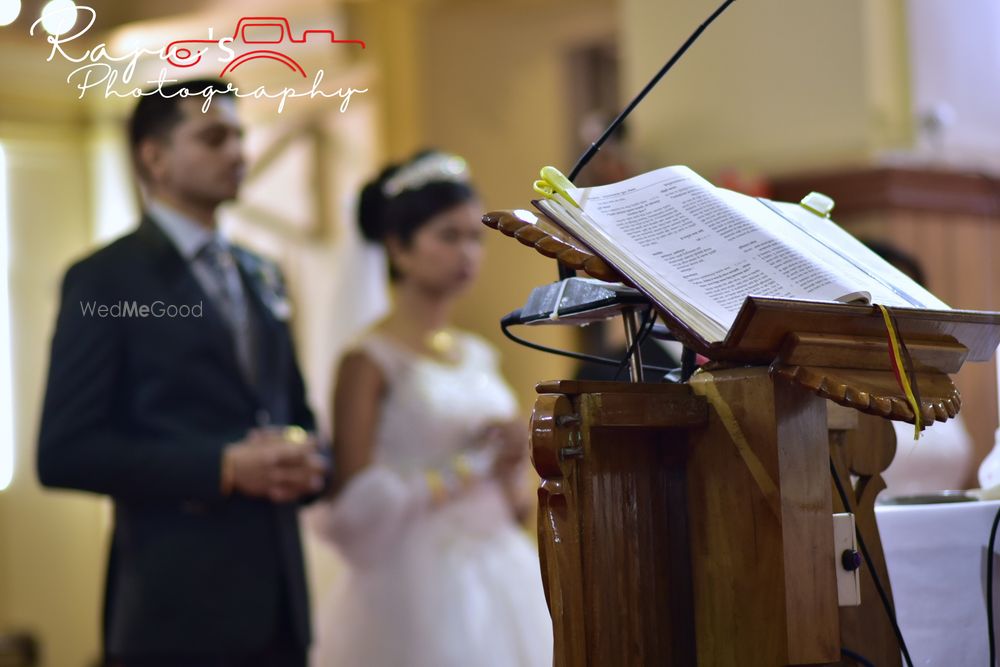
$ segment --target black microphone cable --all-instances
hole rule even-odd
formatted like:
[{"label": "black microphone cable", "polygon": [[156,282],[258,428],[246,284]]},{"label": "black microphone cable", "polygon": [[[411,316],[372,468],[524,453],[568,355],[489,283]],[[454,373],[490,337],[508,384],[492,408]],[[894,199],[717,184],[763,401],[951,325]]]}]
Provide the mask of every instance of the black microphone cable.
[{"label": "black microphone cable", "polygon": [[994,626],[993,597],[993,565],[995,556],[994,553],[997,531],[1000,524],[1000,509],[999,507],[993,521],[988,542],[988,547],[986,555],[987,561],[986,592],[987,615],[989,650],[989,665],[996,665],[996,646]]},{"label": "black microphone cable", "polygon": [[[568,175],[569,181],[573,182],[582,170],[599,151],[601,147],[627,117],[678,61],[700,36],[708,26],[716,20],[735,0],[725,0],[688,38],[646,85],[612,122],[601,135],[579,158]],[[564,279],[576,275],[572,269],[560,262],[559,267],[559,278]]]},{"label": "black microphone cable", "polygon": [[841,652],[842,656],[847,658],[864,667],[875,667],[874,663],[863,656],[851,650],[842,647]]},{"label": "black microphone cable", "polygon": [[650,307],[643,316],[643,320],[631,343],[628,347],[624,356],[619,364],[613,380],[617,381],[622,372],[628,364],[629,360],[641,345],[652,329],[656,319],[656,310]]},{"label": "black microphone cable", "polygon": [[[502,318],[500,322],[501,330],[505,337],[519,345],[545,353],[568,357],[577,360],[618,367],[623,364],[623,359],[614,359],[546,346],[521,338],[510,331],[511,326],[523,324],[521,320],[521,309],[517,309]],[[675,369],[651,365],[643,365],[643,369],[665,373],[673,372]],[[624,363],[628,362],[626,357]]]},{"label": "black microphone cable", "polygon": [[725,0],[689,37],[657,73],[614,120],[597,140],[581,155],[568,176],[569,180],[573,181],[617,128],[645,97],[659,82],[701,35],[706,28],[718,18],[735,0]]},{"label": "black microphone cable", "polygon": [[[871,575],[875,587],[891,625],[901,651],[908,667],[913,667],[913,663],[897,621],[896,615],[891,602],[882,584],[859,527],[855,523],[855,532],[860,550]],[[832,455],[829,460],[831,474],[840,499],[844,507],[844,511],[854,513],[854,508],[849,502],[848,497],[836,467]]]}]

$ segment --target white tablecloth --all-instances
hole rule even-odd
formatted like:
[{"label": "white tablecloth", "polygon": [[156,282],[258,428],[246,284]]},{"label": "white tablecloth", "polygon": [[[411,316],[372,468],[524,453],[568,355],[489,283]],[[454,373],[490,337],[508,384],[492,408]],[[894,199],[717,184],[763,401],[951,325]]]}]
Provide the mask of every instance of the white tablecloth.
[{"label": "white tablecloth", "polygon": [[[886,559],[898,620],[914,665],[935,665],[943,667],[986,667],[988,663],[988,641],[986,617],[986,554],[991,524],[1000,506],[1000,501],[904,506],[879,506],[875,510]],[[994,618],[1000,617],[1000,559],[994,554]],[[996,636],[1000,646],[1000,632]]]}]

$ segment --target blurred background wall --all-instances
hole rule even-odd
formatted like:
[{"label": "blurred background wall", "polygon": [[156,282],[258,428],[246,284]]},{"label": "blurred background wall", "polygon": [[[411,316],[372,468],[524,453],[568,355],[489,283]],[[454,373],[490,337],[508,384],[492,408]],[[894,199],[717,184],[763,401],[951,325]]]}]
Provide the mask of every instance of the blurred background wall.
[{"label": "blurred background wall", "polygon": [[[283,3],[176,0],[93,2],[99,21],[72,51],[106,42],[113,53],[160,46],[181,36],[227,35],[239,16],[282,12],[296,29],[333,26],[339,36],[367,40],[365,51],[318,47],[301,56],[311,67],[324,67],[329,85],[367,88],[342,114],[332,100],[291,99],[280,115],[270,100],[242,100],[251,170],[240,204],[225,212],[225,223],[240,240],[283,263],[297,304],[294,326],[313,404],[325,422],[334,362],[343,346],[386,307],[378,255],[358,241],[351,213],[358,188],[384,164],[431,145],[466,156],[488,208],[525,207],[532,195],[530,184],[542,164],[569,167],[581,148],[577,125],[589,111],[613,109],[632,95],[712,9],[715,0],[553,0],[544,4],[525,0],[295,0]],[[109,516],[107,501],[74,493],[41,491],[33,471],[34,447],[60,276],[72,259],[134,226],[139,208],[122,127],[133,100],[91,95],[80,101],[65,80],[70,64],[46,59],[50,50],[43,36],[26,34],[43,2],[24,0],[21,18],[0,30],[0,141],[5,157],[7,244],[12,364],[0,355],[0,371],[12,378],[12,405],[0,405],[0,422],[12,426],[13,477],[0,496],[0,631],[27,630],[39,638],[46,667],[91,665],[98,655],[99,608]],[[861,173],[878,166],[974,174],[993,173],[989,155],[975,152],[975,139],[949,146],[947,129],[963,127],[960,114],[938,103],[921,78],[928,48],[946,48],[955,37],[912,22],[933,9],[931,0],[737,1],[630,121],[629,146],[642,169],[684,162],[727,187],[773,188],[785,183],[797,198],[832,174]],[[948,210],[898,215],[888,205],[857,209],[849,222],[897,243],[929,264],[932,288],[954,306],[1000,309],[999,277],[992,267],[1000,210],[963,211],[959,223]],[[568,375],[571,364],[509,345],[498,333],[497,319],[522,303],[531,287],[553,279],[555,266],[511,240],[490,233],[485,272],[458,312],[459,323],[492,339],[502,350],[505,371],[528,413],[536,380]],[[997,422],[993,369],[983,364],[959,378],[979,460],[991,446]],[[241,68],[236,83],[280,85],[288,78],[281,65],[263,62]],[[323,548],[309,544],[315,592],[336,576],[336,564]],[[990,53],[971,52],[957,61],[964,69],[996,70]],[[575,339],[567,330],[536,331],[540,342],[571,347]],[[970,3],[972,21],[986,3]],[[156,71],[148,59],[136,71]]]}]

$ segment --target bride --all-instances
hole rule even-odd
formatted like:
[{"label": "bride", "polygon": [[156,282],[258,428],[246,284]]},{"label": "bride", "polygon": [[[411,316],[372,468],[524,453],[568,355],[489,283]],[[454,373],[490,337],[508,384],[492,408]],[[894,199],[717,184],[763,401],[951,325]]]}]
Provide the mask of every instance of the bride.
[{"label": "bride", "polygon": [[366,238],[385,245],[395,294],[393,310],[341,358],[333,401],[335,474],[335,495],[313,511],[309,523],[336,548],[348,566],[319,613],[314,665],[318,667],[550,667],[552,656],[551,624],[543,594],[536,551],[514,519],[527,510],[523,488],[527,426],[518,416],[515,399],[499,373],[495,351],[482,339],[448,324],[453,301],[475,279],[482,257],[481,211],[462,158],[429,151],[385,171],[361,192],[359,223]]}]

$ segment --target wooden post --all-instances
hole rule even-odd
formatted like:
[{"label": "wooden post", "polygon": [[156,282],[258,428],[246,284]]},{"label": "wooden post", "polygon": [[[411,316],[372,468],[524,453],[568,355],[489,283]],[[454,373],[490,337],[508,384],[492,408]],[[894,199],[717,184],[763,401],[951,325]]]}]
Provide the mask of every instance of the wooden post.
[{"label": "wooden post", "polygon": [[765,368],[744,368],[697,375],[690,381],[695,392],[708,396],[711,407],[706,429],[692,431],[692,456],[689,468],[689,505],[692,509],[691,540],[700,665],[760,665],[815,664],[839,661],[839,615],[836,586],[825,401],[784,380],[769,377]]}]

